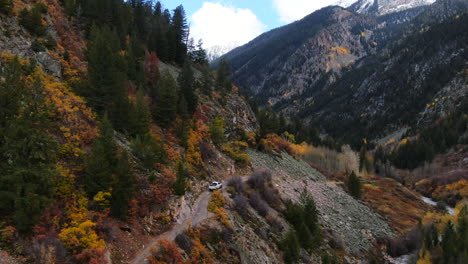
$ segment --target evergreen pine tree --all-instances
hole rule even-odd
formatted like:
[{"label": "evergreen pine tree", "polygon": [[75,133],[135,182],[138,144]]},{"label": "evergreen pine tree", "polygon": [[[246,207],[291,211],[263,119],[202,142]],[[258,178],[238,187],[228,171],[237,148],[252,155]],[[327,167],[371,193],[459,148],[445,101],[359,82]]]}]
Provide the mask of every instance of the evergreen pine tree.
[{"label": "evergreen pine tree", "polygon": [[4,0],[0,2],[0,13],[9,14],[11,12],[13,5],[13,1],[11,0]]},{"label": "evergreen pine tree", "polygon": [[115,183],[112,189],[111,198],[111,210],[114,217],[118,217],[125,220],[126,218],[126,213],[128,209],[128,204],[129,200],[133,197],[135,190],[135,178],[131,170],[129,161],[126,152],[124,152],[120,155],[116,170],[116,179],[113,179]]},{"label": "evergreen pine tree", "polygon": [[2,97],[0,111],[1,119],[0,124],[0,213],[5,216],[11,216],[15,223],[16,228],[21,232],[29,231],[32,226],[37,223],[42,212],[47,205],[52,194],[51,180],[54,172],[55,155],[57,144],[47,132],[49,128],[48,117],[48,112],[43,95],[43,86],[38,77],[31,87],[26,89],[20,78],[20,70],[17,60],[4,66],[2,74],[6,79],[0,81],[1,95],[12,96],[8,98]]},{"label": "evergreen pine tree", "polygon": [[456,237],[455,229],[453,223],[449,220],[445,227],[443,232],[441,245],[442,247],[442,252],[444,263],[453,263],[453,260],[455,260],[457,256],[457,252]]},{"label": "evergreen pine tree", "polygon": [[100,124],[100,135],[95,139],[90,156],[87,161],[85,175],[83,183],[88,197],[92,198],[100,191],[109,191],[113,179],[113,175],[115,172],[119,162],[117,154],[117,147],[114,141],[114,131],[110,122],[106,114]]},{"label": "evergreen pine tree", "polygon": [[301,200],[303,207],[303,212],[304,222],[310,231],[311,237],[312,242],[313,240],[313,247],[316,248],[319,246],[322,241],[321,229],[320,226],[318,216],[318,211],[316,207],[315,202],[311,196],[304,190]]},{"label": "evergreen pine tree", "polygon": [[180,65],[183,65],[186,57],[187,52],[187,48],[186,44],[188,40],[188,25],[186,20],[185,11],[182,5],[179,5],[174,11],[171,23],[173,28],[174,44],[174,53],[175,51],[174,58],[175,62]]},{"label": "evergreen pine tree", "polygon": [[464,205],[460,210],[458,216],[457,238],[457,240],[456,245],[457,243],[458,259],[460,260],[464,260],[468,259],[468,205]]},{"label": "evergreen pine tree", "polygon": [[132,148],[135,155],[137,157],[140,159],[144,167],[150,169],[154,169],[156,163],[165,164],[167,160],[167,153],[164,148],[163,142],[159,140],[155,140],[151,134],[147,134],[142,136],[136,136],[135,140],[132,143]]},{"label": "evergreen pine tree", "polygon": [[351,195],[356,198],[359,199],[361,196],[362,192],[362,188],[361,183],[359,179],[354,172],[353,170],[349,178],[348,179],[348,184],[347,182],[348,189]]},{"label": "evergreen pine tree", "polygon": [[296,263],[299,261],[300,257],[300,253],[299,242],[295,233],[294,230],[289,230],[284,239],[282,240],[280,245],[283,252],[283,258],[286,264],[291,264]]},{"label": "evergreen pine tree", "polygon": [[258,120],[260,127],[260,137],[265,137],[267,134],[276,133],[279,129],[280,122],[277,116],[271,107],[272,106],[267,106],[259,111]]},{"label": "evergreen pine tree", "polygon": [[230,79],[230,69],[229,64],[226,60],[222,59],[221,60],[218,65],[218,67],[216,79],[216,90],[222,92],[227,92],[231,91],[232,87],[232,85]]},{"label": "evergreen pine tree", "polygon": [[135,103],[132,108],[132,111],[130,115],[130,120],[129,120],[131,124],[130,129],[130,134],[133,136],[142,136],[146,134],[150,131],[151,119],[151,113],[148,104],[145,99],[142,91],[137,91],[137,99]]},{"label": "evergreen pine tree", "polygon": [[157,124],[166,129],[175,119],[177,112],[177,98],[176,83],[170,74],[166,72],[162,74],[159,84],[159,95],[155,107],[155,119]]},{"label": "evergreen pine tree", "polygon": [[180,75],[178,81],[180,89],[180,98],[182,98],[182,94],[186,101],[187,109],[190,116],[194,113],[197,107],[198,102],[198,98],[195,92],[196,84],[193,71],[189,63],[185,63],[183,67],[182,71]]},{"label": "evergreen pine tree", "polygon": [[180,195],[180,196],[185,194],[187,187],[187,173],[183,162],[181,161],[180,160],[177,164],[177,177],[173,187],[175,195]]},{"label": "evergreen pine tree", "polygon": [[206,95],[211,95],[213,84],[213,80],[211,75],[211,71],[208,66],[206,66],[202,68],[202,75],[200,87],[200,92],[204,93]]},{"label": "evergreen pine tree", "polygon": [[[93,24],[88,43],[86,52],[88,63],[88,78],[89,84],[86,89],[82,92],[87,98],[92,107],[100,113],[108,112],[111,120],[119,122],[126,122],[126,118],[122,117],[122,113],[128,112],[129,105],[124,87],[124,80],[127,72],[124,58],[118,54],[120,50],[118,37],[112,31],[105,27],[101,29]],[[117,130],[121,127],[125,127],[125,124],[119,124],[118,127],[115,123]]]}]

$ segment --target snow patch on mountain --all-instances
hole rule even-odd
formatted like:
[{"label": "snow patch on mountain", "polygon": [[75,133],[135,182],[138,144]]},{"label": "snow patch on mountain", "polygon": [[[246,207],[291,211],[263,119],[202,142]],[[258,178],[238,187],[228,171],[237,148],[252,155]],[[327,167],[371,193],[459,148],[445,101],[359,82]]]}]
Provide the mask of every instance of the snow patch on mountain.
[{"label": "snow patch on mountain", "polygon": [[[359,13],[368,14],[383,15],[403,11],[407,9],[413,8],[421,6],[430,5],[436,2],[436,0],[359,0],[349,6],[349,8]],[[342,1],[348,1],[344,0]]]}]

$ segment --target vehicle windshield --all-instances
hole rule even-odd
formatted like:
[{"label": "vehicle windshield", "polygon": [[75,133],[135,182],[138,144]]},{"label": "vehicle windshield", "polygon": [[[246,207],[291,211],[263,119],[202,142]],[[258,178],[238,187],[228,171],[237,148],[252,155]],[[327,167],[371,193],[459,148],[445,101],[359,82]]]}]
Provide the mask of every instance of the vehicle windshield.
[{"label": "vehicle windshield", "polygon": [[215,186],[219,184],[216,182],[214,182],[210,185]]}]

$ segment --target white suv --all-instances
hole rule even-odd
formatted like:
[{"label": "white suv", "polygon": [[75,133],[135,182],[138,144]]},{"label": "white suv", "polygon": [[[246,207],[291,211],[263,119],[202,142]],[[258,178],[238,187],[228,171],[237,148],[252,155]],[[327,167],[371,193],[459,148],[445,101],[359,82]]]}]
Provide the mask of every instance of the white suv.
[{"label": "white suv", "polygon": [[209,189],[211,191],[212,191],[222,188],[222,183],[217,181],[214,181],[210,184]]}]

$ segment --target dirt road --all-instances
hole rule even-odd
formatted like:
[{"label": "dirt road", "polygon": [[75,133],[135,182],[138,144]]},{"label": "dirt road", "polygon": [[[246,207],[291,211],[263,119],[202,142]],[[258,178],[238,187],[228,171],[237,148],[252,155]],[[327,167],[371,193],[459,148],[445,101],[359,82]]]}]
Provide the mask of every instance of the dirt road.
[{"label": "dirt road", "polygon": [[190,225],[194,226],[206,219],[211,217],[211,213],[207,209],[208,203],[211,196],[210,192],[206,191],[201,194],[196,200],[192,206],[191,206],[185,202],[182,205],[181,211],[176,223],[172,228],[172,229],[154,238],[150,244],[146,245],[144,249],[136,255],[136,257],[129,263],[136,264],[146,264],[150,262],[146,259],[151,253],[151,248],[157,245],[158,240],[165,238],[170,240],[174,240],[177,235]]}]

